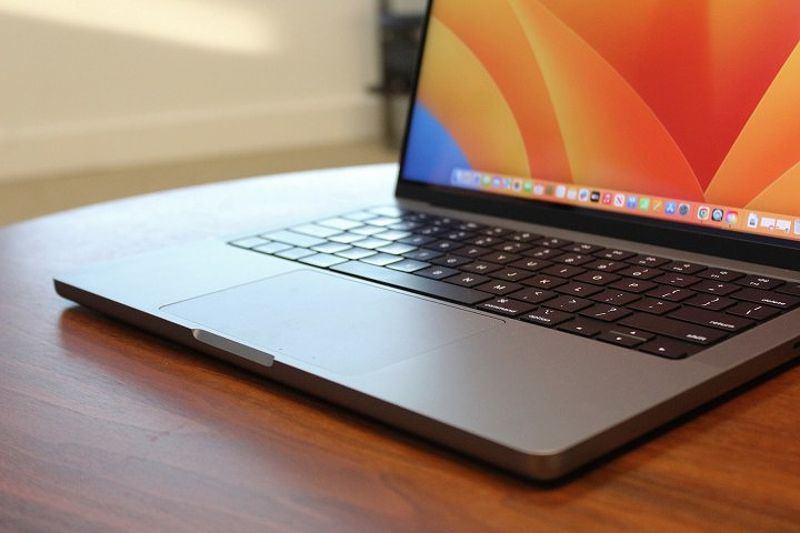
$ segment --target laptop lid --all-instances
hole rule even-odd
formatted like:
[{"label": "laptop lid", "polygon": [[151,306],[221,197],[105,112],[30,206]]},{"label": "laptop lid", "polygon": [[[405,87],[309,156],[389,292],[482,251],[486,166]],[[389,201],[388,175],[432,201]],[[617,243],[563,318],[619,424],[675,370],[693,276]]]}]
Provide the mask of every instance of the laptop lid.
[{"label": "laptop lid", "polygon": [[427,19],[419,72],[405,140],[397,195],[446,206],[796,269],[800,263],[800,4],[798,0],[432,0]]}]

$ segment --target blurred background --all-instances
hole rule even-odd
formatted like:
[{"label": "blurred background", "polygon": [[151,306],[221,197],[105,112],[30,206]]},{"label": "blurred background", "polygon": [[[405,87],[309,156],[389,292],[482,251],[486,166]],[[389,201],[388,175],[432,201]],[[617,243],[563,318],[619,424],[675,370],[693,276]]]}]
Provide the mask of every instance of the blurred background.
[{"label": "blurred background", "polygon": [[0,2],[0,225],[64,209],[125,196],[207,182],[288,171],[392,161],[397,160],[426,0],[5,0]]}]

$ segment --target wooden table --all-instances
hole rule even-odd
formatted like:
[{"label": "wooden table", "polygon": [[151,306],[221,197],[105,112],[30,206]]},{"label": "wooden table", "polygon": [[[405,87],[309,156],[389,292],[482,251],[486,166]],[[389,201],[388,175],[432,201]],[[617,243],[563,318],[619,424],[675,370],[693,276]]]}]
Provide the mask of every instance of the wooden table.
[{"label": "wooden table", "polygon": [[675,528],[800,530],[800,369],[793,365],[707,409],[555,486],[533,484],[284,387],[261,379],[71,304],[53,294],[51,278],[55,272],[90,262],[127,255],[176,242],[229,233],[299,214],[323,204],[333,208],[356,206],[366,198],[391,197],[393,165],[239,181],[162,193],[67,212],[0,229],[0,529],[27,530],[262,530],[470,530]]}]

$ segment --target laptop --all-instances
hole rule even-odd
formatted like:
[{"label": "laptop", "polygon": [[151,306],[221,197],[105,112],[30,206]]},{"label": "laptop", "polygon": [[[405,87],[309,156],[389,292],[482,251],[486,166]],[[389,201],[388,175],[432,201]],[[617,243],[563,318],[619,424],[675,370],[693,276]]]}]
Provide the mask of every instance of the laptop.
[{"label": "laptop", "polygon": [[54,279],[61,296],[527,478],[556,479],[800,355],[800,162],[800,1],[636,0],[433,0],[428,9],[418,75],[394,198],[343,212],[321,211],[294,221],[80,269]]}]

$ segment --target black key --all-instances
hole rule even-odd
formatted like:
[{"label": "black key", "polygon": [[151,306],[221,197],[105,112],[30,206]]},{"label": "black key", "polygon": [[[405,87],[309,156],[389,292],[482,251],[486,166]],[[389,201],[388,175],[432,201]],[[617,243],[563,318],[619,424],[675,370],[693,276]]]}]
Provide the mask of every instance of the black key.
[{"label": "black key", "polygon": [[738,300],[742,300],[754,303],[763,304],[782,309],[789,309],[794,307],[800,302],[800,298],[785,294],[756,289],[745,288],[736,293],[732,294],[731,297]]},{"label": "black key", "polygon": [[573,244],[573,242],[565,239],[552,237],[548,238],[545,238],[535,241],[535,245],[553,248],[560,248],[568,245]]},{"label": "black key", "polygon": [[636,254],[626,251],[615,249],[604,249],[599,252],[595,253],[594,255],[600,258],[616,261],[623,261],[630,258],[635,256]]},{"label": "black key", "polygon": [[503,268],[503,266],[492,263],[482,261],[478,261],[461,267],[461,271],[470,272],[480,274],[488,274],[495,271],[499,270]]},{"label": "black key", "polygon": [[469,273],[460,273],[456,275],[445,279],[446,282],[467,287],[473,287],[489,281],[489,278],[480,275]]},{"label": "black key", "polygon": [[494,249],[499,251],[511,253],[519,253],[528,250],[532,248],[532,246],[520,242],[508,241],[494,246]]},{"label": "black key", "polygon": [[600,334],[597,339],[605,342],[628,348],[633,348],[643,343],[641,339],[609,331],[607,331]]},{"label": "black key", "polygon": [[496,227],[491,228],[486,228],[481,232],[485,235],[497,237],[507,235],[513,233],[511,230],[504,228]]},{"label": "black key", "polygon": [[724,296],[735,292],[740,289],[740,287],[731,283],[715,281],[716,280],[706,280],[692,287],[693,290],[707,293],[715,295]]},{"label": "black key", "polygon": [[491,281],[491,280],[475,288],[479,290],[502,296],[515,292],[522,288],[522,286],[516,283],[499,281]]},{"label": "black key", "polygon": [[499,244],[505,240],[498,237],[486,236],[482,236],[469,241],[469,243],[477,246],[486,247],[490,247]]},{"label": "black key", "polygon": [[555,262],[574,266],[578,266],[595,261],[595,258],[591,256],[573,253],[568,253],[551,259]]},{"label": "black key", "polygon": [[607,272],[615,272],[629,267],[628,264],[616,261],[604,260],[598,260],[591,263],[584,265],[584,267],[591,270],[595,270]]},{"label": "black key", "polygon": [[453,241],[445,240],[442,240],[426,245],[426,248],[431,249],[442,252],[451,252],[458,248],[462,247],[463,245],[459,243]]},{"label": "black key", "polygon": [[606,304],[596,304],[589,308],[581,311],[580,314],[588,318],[607,322],[615,322],[632,313],[629,310],[619,307]]},{"label": "black key", "polygon": [[736,281],[737,284],[747,287],[764,290],[772,290],[784,284],[782,280],[753,275],[749,275]]},{"label": "black key", "polygon": [[458,249],[453,252],[456,255],[475,258],[486,254],[492,251],[490,248],[483,247],[474,245],[470,245]]},{"label": "black key", "polygon": [[513,268],[517,268],[530,271],[538,271],[553,264],[550,261],[524,258],[519,260],[512,263],[508,264],[508,266]]},{"label": "black key", "polygon": [[628,278],[624,278],[610,285],[610,288],[612,288],[634,293],[641,293],[656,288],[657,284],[644,280],[640,280]]},{"label": "black key", "polygon": [[638,350],[651,354],[671,359],[682,359],[698,350],[693,346],[687,343],[662,337],[657,337],[656,339],[639,346]]},{"label": "black key", "polygon": [[590,301],[569,296],[559,296],[558,298],[547,301],[544,305],[549,308],[556,309],[571,313],[575,313],[593,305]]},{"label": "black key", "polygon": [[681,302],[697,294],[697,293],[689,289],[670,287],[661,286],[648,292],[647,295],[651,297],[672,302]]},{"label": "black key", "polygon": [[542,275],[538,275],[534,277],[525,280],[524,284],[529,286],[538,287],[536,288],[554,289],[567,283],[567,281],[563,279],[552,276]]},{"label": "black key", "polygon": [[699,277],[716,281],[725,282],[732,282],[744,276],[744,274],[738,272],[721,269],[709,269],[698,274]]},{"label": "black key", "polygon": [[472,260],[467,258],[451,255],[447,255],[449,256],[440,257],[432,260],[431,262],[438,265],[454,268],[462,266],[471,262]]},{"label": "black key", "polygon": [[486,226],[479,224],[475,222],[461,222],[453,225],[454,228],[458,230],[469,231],[475,232],[481,230],[486,229]]},{"label": "black key", "polygon": [[699,265],[686,262],[674,261],[662,267],[663,271],[664,270],[675,272],[683,274],[693,275],[705,270],[706,267]]},{"label": "black key", "polygon": [[541,289],[531,288],[524,288],[509,295],[512,298],[530,303],[537,304],[547,301],[556,297],[558,294],[554,292]]},{"label": "black key", "polygon": [[443,228],[438,226],[427,226],[420,228],[416,229],[414,233],[419,235],[435,237],[445,232],[447,228]]},{"label": "black key", "polygon": [[575,278],[575,281],[602,286],[607,285],[620,279],[620,275],[597,271],[590,271],[592,272],[587,272]]},{"label": "black key", "polygon": [[498,279],[504,281],[511,281],[518,282],[522,280],[527,279],[533,276],[533,273],[528,271],[512,268],[505,268],[505,269],[494,272],[491,275],[492,278]]},{"label": "black key", "polygon": [[413,212],[407,212],[400,217],[404,220],[416,222],[425,222],[431,219],[432,215],[427,213]]},{"label": "black key", "polygon": [[449,227],[451,225],[458,223],[458,221],[449,217],[434,216],[428,221],[432,224],[445,227]]},{"label": "black key", "polygon": [[678,304],[650,298],[646,298],[639,301],[628,305],[629,308],[634,310],[641,311],[658,315],[662,315],[679,308]]},{"label": "black key", "polygon": [[685,304],[696,307],[713,311],[720,311],[728,308],[735,304],[736,301],[728,298],[707,294],[699,294],[694,297],[684,302]]},{"label": "black key", "polygon": [[671,272],[653,280],[654,282],[679,287],[689,287],[701,281],[700,278],[688,275]]},{"label": "black key", "polygon": [[709,311],[691,307],[684,307],[668,315],[671,318],[685,321],[726,331],[737,332],[752,326],[755,322],[751,320],[719,312]]},{"label": "black key", "polygon": [[461,242],[475,237],[475,234],[471,232],[462,230],[457,230],[453,231],[447,232],[441,235],[442,238],[453,241]]},{"label": "black key", "polygon": [[627,305],[640,299],[641,297],[634,294],[616,290],[606,290],[601,293],[593,296],[590,298],[596,302],[607,303],[613,305]]},{"label": "black key", "polygon": [[788,283],[778,289],[779,292],[795,296],[800,296],[800,283]]},{"label": "black key", "polygon": [[563,278],[571,278],[579,274],[586,272],[585,269],[573,266],[560,264],[556,264],[542,270],[541,271],[542,274],[551,275]]},{"label": "black key", "polygon": [[767,306],[755,303],[740,303],[733,307],[726,310],[727,313],[755,320],[766,320],[778,315],[780,311],[772,307]]},{"label": "black key", "polygon": [[563,247],[562,249],[569,252],[573,252],[583,254],[593,254],[599,251],[605,249],[600,246],[583,243],[576,243]]},{"label": "black key", "polygon": [[587,284],[573,282],[557,288],[556,290],[564,294],[568,294],[574,296],[589,297],[602,291],[603,289],[599,287]]},{"label": "black key", "polygon": [[698,325],[692,324],[654,315],[642,313],[636,313],[621,320],[620,324],[637,329],[640,329],[654,333],[702,345],[709,345],[719,341],[728,336],[725,332]]},{"label": "black key", "polygon": [[535,305],[522,302],[505,297],[502,297],[482,303],[477,308],[506,316],[516,316],[530,311],[535,308]]},{"label": "black key", "polygon": [[450,277],[459,273],[457,270],[452,269],[438,266],[434,266],[424,270],[418,271],[414,274],[428,278],[437,280],[441,280]]},{"label": "black key", "polygon": [[620,271],[619,272],[620,275],[637,279],[649,280],[663,275],[663,271],[651,268],[640,266],[633,266]]},{"label": "black key", "polygon": [[533,258],[538,259],[551,259],[558,256],[563,255],[563,254],[560,250],[552,248],[546,248],[540,247],[524,251],[522,255]]},{"label": "black key", "polygon": [[460,242],[465,241],[468,239],[473,239],[478,236],[474,232],[465,230],[459,230],[452,226],[450,226],[445,232],[439,235],[439,238],[444,239],[450,241]]},{"label": "black key", "polygon": [[411,235],[411,236],[398,240],[397,242],[414,246],[423,246],[435,241],[435,238],[422,235]]},{"label": "black key", "polygon": [[552,327],[571,319],[574,315],[558,310],[541,307],[533,311],[523,314],[520,318],[524,321],[550,327]]},{"label": "black key", "polygon": [[595,322],[581,318],[576,318],[576,319],[561,324],[556,328],[559,330],[579,335],[585,337],[592,337],[598,334],[602,331],[602,326]]},{"label": "black key", "polygon": [[419,249],[402,255],[407,258],[415,260],[426,261],[430,261],[439,257],[443,255],[441,252],[437,252],[432,250],[423,249]]},{"label": "black key", "polygon": [[390,285],[423,294],[467,305],[473,305],[491,298],[491,295],[476,290],[426,278],[416,274],[410,274],[389,269],[375,266],[356,261],[352,261],[333,266],[331,270]]},{"label": "black key", "polygon": [[512,253],[502,252],[493,252],[482,256],[481,255],[480,259],[491,262],[495,263],[504,264],[512,262],[520,259],[520,256]]},{"label": "black key", "polygon": [[670,260],[654,256],[646,255],[637,255],[627,260],[629,263],[640,266],[655,268],[670,262]]},{"label": "black key", "polygon": [[644,342],[654,339],[656,335],[642,330],[627,328],[618,325],[613,327],[610,331],[614,332],[614,333],[642,340]]},{"label": "black key", "polygon": [[521,242],[528,242],[542,238],[541,236],[533,233],[527,232],[517,232],[506,237],[510,240]]}]

